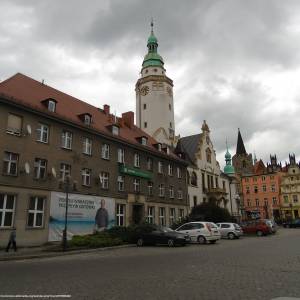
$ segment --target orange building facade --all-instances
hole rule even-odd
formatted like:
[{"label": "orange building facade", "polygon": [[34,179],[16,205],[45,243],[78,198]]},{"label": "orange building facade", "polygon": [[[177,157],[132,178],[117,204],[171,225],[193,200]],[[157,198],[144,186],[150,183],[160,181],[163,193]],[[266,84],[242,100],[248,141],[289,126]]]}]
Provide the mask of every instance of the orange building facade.
[{"label": "orange building facade", "polygon": [[273,219],[278,221],[281,219],[280,206],[280,188],[282,172],[269,172],[261,160],[254,165],[254,173],[250,175],[245,175],[241,177],[242,185],[243,198],[244,210],[244,215],[243,213],[245,219],[254,219],[258,218]]}]

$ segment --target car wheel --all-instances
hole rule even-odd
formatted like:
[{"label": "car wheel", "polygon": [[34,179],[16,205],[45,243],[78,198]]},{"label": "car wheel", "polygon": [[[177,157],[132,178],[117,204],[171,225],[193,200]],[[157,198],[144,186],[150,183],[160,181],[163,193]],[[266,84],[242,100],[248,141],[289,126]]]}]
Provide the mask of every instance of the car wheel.
[{"label": "car wheel", "polygon": [[197,240],[199,244],[205,244],[206,242],[206,240],[204,236],[198,236],[198,239]]},{"label": "car wheel", "polygon": [[137,241],[137,246],[141,247],[142,246],[144,245],[144,242],[142,238],[139,238]]},{"label": "car wheel", "polygon": [[235,234],[231,232],[229,233],[228,234],[228,239],[232,240],[236,238]]},{"label": "car wheel", "polygon": [[256,233],[258,237],[259,235],[259,237],[263,236],[263,232],[260,230],[259,229]]},{"label": "car wheel", "polygon": [[173,239],[169,239],[168,242],[168,246],[170,247],[174,247],[175,244]]}]

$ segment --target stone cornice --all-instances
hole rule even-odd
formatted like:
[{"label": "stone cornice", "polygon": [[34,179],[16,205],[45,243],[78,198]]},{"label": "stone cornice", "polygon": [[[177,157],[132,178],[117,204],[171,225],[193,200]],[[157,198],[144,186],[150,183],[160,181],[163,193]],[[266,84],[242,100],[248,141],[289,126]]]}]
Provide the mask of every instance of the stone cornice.
[{"label": "stone cornice", "polygon": [[173,81],[169,78],[167,76],[157,75],[150,75],[139,79],[136,84],[136,91],[139,85],[152,81],[165,82],[169,84],[173,87]]}]

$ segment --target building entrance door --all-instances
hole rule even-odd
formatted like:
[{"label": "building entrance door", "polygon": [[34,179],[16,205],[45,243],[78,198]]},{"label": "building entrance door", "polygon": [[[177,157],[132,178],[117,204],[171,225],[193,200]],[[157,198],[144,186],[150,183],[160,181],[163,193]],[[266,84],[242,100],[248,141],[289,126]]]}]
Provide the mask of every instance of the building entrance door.
[{"label": "building entrance door", "polygon": [[132,218],[133,224],[137,225],[142,223],[144,215],[144,206],[142,205],[133,205],[132,210]]}]

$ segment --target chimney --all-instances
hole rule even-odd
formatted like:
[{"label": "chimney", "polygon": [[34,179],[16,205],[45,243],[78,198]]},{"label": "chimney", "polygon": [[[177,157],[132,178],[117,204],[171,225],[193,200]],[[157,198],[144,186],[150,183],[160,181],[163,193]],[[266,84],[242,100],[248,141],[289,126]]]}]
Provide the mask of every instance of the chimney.
[{"label": "chimney", "polygon": [[103,109],[105,114],[108,115],[110,112],[110,106],[106,104],[104,104]]},{"label": "chimney", "polygon": [[134,112],[130,111],[128,112],[126,112],[122,114],[122,119],[123,119],[126,126],[130,128],[132,128],[134,125]]}]

